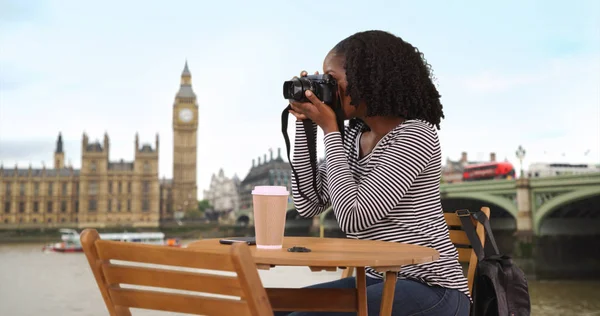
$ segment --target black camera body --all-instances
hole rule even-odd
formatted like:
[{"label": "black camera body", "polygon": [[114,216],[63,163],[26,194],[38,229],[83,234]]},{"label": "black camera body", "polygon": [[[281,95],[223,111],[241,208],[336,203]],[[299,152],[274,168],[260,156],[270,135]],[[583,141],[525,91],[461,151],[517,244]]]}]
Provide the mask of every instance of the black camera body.
[{"label": "black camera body", "polygon": [[285,99],[301,102],[311,102],[306,98],[305,93],[308,90],[312,91],[319,99],[329,106],[333,106],[337,97],[337,82],[330,74],[324,74],[320,75],[310,75],[303,77],[296,77],[291,80],[283,82],[283,95]]}]

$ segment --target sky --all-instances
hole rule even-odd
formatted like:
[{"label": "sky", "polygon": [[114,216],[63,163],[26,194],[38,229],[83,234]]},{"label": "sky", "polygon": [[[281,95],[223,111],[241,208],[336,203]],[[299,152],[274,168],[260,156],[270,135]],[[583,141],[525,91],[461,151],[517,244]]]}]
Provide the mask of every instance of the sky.
[{"label": "sky", "polygon": [[[0,160],[6,168],[52,165],[52,155],[58,133],[63,135],[67,160],[80,169],[82,133],[86,132],[91,140],[102,140],[105,131],[110,137],[110,160],[133,160],[135,134],[139,133],[141,143],[154,143],[156,133],[160,138],[160,177],[171,178],[173,154],[172,107],[185,61],[189,64],[199,107],[198,148],[198,188],[200,199],[209,185],[211,176],[222,168],[227,176],[245,177],[255,159],[279,148],[285,156],[285,144],[281,131],[280,115],[287,103],[282,97],[282,83],[302,71],[321,71],[323,58],[336,43],[356,32],[372,29],[385,30],[403,38],[421,50],[433,68],[445,113],[439,132],[444,159],[459,160],[462,151],[467,152],[470,160],[488,160],[490,151],[520,167],[515,152],[519,145],[525,148],[524,168],[535,162],[600,163],[600,1],[505,1],[499,2],[451,1],[330,1],[318,3],[281,1],[156,1],[145,0],[86,2],[82,1],[0,0]],[[323,157],[322,131],[318,132],[318,152]],[[294,136],[293,123],[288,134]]]}]

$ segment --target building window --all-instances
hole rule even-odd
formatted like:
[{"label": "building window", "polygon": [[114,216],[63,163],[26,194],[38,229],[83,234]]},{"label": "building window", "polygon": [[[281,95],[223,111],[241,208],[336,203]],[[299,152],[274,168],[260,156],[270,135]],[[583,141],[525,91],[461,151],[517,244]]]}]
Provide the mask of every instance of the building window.
[{"label": "building window", "polygon": [[52,218],[48,218],[47,221],[49,223],[53,222],[52,221]]},{"label": "building window", "polygon": [[65,201],[61,201],[61,212],[64,213],[67,211],[67,202]]},{"label": "building window", "polygon": [[53,184],[54,183],[50,182],[48,184],[48,196],[52,196],[53,194]]},{"label": "building window", "polygon": [[26,189],[26,184],[24,183],[20,183],[20,195],[23,196],[25,195]]},{"label": "building window", "polygon": [[7,219],[5,219],[4,222],[6,224],[8,224],[9,220]]},{"label": "building window", "polygon": [[108,191],[109,193],[113,193],[113,181],[109,181],[108,186],[109,184],[108,189]]},{"label": "building window", "polygon": [[150,170],[150,165],[148,161],[145,161],[144,164],[143,168],[144,172],[149,172]]},{"label": "building window", "polygon": [[91,195],[96,195],[98,192],[98,184],[99,183],[91,181],[93,182],[89,182],[88,187],[88,194]]},{"label": "building window", "polygon": [[108,212],[112,212],[112,200],[109,199],[108,202],[108,206],[107,210]]},{"label": "building window", "polygon": [[97,168],[95,160],[94,162],[93,160],[90,164],[90,170],[93,172],[95,172]]},{"label": "building window", "polygon": [[131,212],[131,200],[127,200],[127,211],[130,212]]},{"label": "building window", "polygon": [[52,213],[53,209],[53,203],[51,202],[47,202],[47,209],[46,207],[47,213]]},{"label": "building window", "polygon": [[122,193],[122,183],[120,180],[118,183],[118,193]]},{"label": "building window", "polygon": [[148,181],[144,181],[143,184],[143,193],[149,193],[150,189],[150,183]]},{"label": "building window", "polygon": [[120,212],[121,210],[121,202],[119,199],[117,202],[117,211]]},{"label": "building window", "polygon": [[80,202],[76,201],[75,202],[74,212],[77,213],[79,212],[79,203]]},{"label": "building window", "polygon": [[33,223],[37,223],[37,218],[34,218],[33,221]]},{"label": "building window", "polygon": [[9,197],[10,195],[11,197],[11,183],[6,183],[5,186],[5,196]]},{"label": "building window", "polygon": [[142,211],[146,212],[149,211],[149,200],[147,199],[143,199],[142,204]]},{"label": "building window", "polygon": [[34,185],[34,195],[37,195],[35,196],[39,195],[39,182],[35,182]]},{"label": "building window", "polygon": [[90,201],[89,199],[88,206],[88,211],[95,212],[97,209],[97,201],[95,199],[91,199]]},{"label": "building window", "polygon": [[79,192],[79,183],[75,183],[75,194],[77,195]]},{"label": "building window", "polygon": [[25,211],[25,202],[19,202],[19,213],[24,213]]},{"label": "building window", "polygon": [[127,185],[127,193],[131,193],[131,182],[128,182]]},{"label": "building window", "polygon": [[33,207],[33,211],[34,213],[38,213],[39,211],[39,202],[35,201],[34,200]]},{"label": "building window", "polygon": [[6,213],[10,213],[11,209],[11,203],[10,201],[6,201],[4,204],[4,212]]},{"label": "building window", "polygon": [[65,196],[67,195],[67,184],[68,183],[64,182],[62,184],[62,195]]}]

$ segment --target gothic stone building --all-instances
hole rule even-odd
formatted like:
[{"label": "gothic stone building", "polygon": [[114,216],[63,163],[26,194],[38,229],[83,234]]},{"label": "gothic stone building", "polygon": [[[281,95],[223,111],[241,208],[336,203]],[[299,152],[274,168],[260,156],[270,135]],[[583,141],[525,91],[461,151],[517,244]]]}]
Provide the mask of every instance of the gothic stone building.
[{"label": "gothic stone building", "polygon": [[236,174],[231,179],[225,176],[223,169],[220,169],[218,173],[212,175],[209,189],[204,191],[204,199],[208,200],[214,211],[218,213],[222,213],[237,212],[239,209],[239,189],[240,181]]},{"label": "gothic stone building", "polygon": [[252,166],[248,174],[240,184],[239,190],[240,198],[239,209],[247,209],[252,208],[253,201],[251,192],[255,186],[266,185],[270,185],[285,186],[291,193],[291,168],[290,164],[282,159],[280,150],[279,148],[277,156],[274,160],[272,150],[270,153],[270,159],[268,162],[266,153],[261,161],[259,156],[257,165],[253,159]]},{"label": "gothic stone building", "polygon": [[158,226],[158,135],[154,148],[147,144],[140,147],[137,134],[135,140],[135,160],[131,162],[109,160],[109,137],[105,133],[103,143],[90,141],[85,133],[82,139],[82,168],[78,170],[64,165],[65,155],[63,148],[62,135],[59,135],[54,156],[54,167],[50,169],[34,169],[30,167],[26,169],[0,167],[0,200],[2,207],[0,214],[0,223],[19,227],[38,226],[44,225],[49,226],[98,227],[124,225],[129,226]]},{"label": "gothic stone building", "polygon": [[191,79],[191,74],[186,61],[181,77],[180,88],[175,97],[172,115],[173,139],[173,179],[162,179],[160,182],[160,189],[161,219],[168,220],[173,220],[175,212],[185,212],[193,209],[197,209],[198,205],[197,190],[197,140],[198,118],[198,107],[196,95],[192,88]]},{"label": "gothic stone building", "polygon": [[184,211],[197,206],[196,166],[198,111],[196,96],[191,85],[191,75],[186,61],[181,77],[180,88],[175,97],[172,120],[174,147],[173,179],[165,179],[159,182],[158,170],[159,154],[159,140],[157,134],[154,148],[149,144],[140,145],[138,135],[135,136],[135,161],[111,161],[109,157],[110,139],[105,133],[103,142],[90,142],[87,135],[83,134],[81,154],[82,165],[80,170],[65,166],[62,135],[59,135],[54,156],[54,168],[10,168],[0,167],[0,225],[7,227],[28,227],[49,226],[72,227],[139,226],[156,227],[161,219],[172,219],[174,211]]}]

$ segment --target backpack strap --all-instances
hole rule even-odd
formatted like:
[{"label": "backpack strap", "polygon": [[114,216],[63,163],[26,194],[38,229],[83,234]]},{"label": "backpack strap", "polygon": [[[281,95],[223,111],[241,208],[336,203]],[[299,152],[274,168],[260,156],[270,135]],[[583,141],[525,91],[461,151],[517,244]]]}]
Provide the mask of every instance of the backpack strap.
[{"label": "backpack strap", "polygon": [[468,210],[464,209],[465,210],[457,210],[456,213],[459,217],[462,226],[467,236],[470,241],[479,261],[483,260],[486,257],[490,256],[490,254],[486,254],[482,244],[478,237],[476,233],[475,227],[472,222],[471,217],[475,218],[479,222],[484,225],[484,230],[487,238],[487,242],[491,243],[494,250],[494,253],[491,255],[499,255],[499,250],[492,232],[488,217],[481,211],[472,212]]},{"label": "backpack strap", "polygon": [[462,227],[465,232],[478,259],[479,262],[484,259],[485,255],[482,243],[481,242],[476,233],[475,227],[472,222],[471,218],[471,214],[469,210],[463,209],[465,210],[457,210],[456,213],[459,218],[461,222]]},{"label": "backpack strap", "polygon": [[487,238],[486,242],[490,243],[493,247],[495,252],[494,255],[499,255],[500,253],[494,237],[492,231],[491,225],[490,225],[488,217],[481,211],[476,211],[478,212],[473,212],[471,213],[474,218],[484,225],[484,228]]}]

